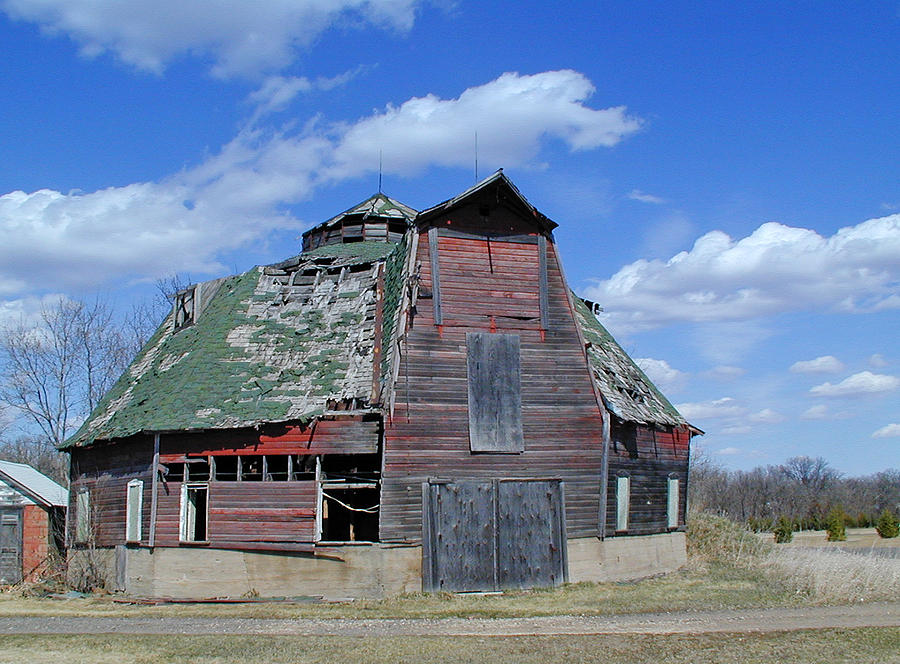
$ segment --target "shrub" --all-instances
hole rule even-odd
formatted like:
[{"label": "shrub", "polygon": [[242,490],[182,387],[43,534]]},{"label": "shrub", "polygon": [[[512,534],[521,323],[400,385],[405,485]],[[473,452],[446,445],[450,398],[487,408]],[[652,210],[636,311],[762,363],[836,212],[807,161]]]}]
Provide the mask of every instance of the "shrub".
[{"label": "shrub", "polygon": [[749,564],[757,560],[771,548],[771,544],[767,544],[759,537],[740,525],[726,518],[703,513],[693,515],[687,525],[687,546],[689,556],[696,560]]},{"label": "shrub", "polygon": [[886,508],[882,513],[878,519],[875,528],[881,538],[896,538],[900,533],[900,522],[894,514],[890,510]]},{"label": "shrub", "polygon": [[773,531],[776,544],[777,543],[788,543],[792,541],[793,537],[793,529],[791,521],[785,516],[781,516],[778,520]]},{"label": "shrub", "polygon": [[834,507],[828,514],[826,518],[825,529],[827,532],[827,541],[846,541],[845,516],[843,509],[839,507]]}]

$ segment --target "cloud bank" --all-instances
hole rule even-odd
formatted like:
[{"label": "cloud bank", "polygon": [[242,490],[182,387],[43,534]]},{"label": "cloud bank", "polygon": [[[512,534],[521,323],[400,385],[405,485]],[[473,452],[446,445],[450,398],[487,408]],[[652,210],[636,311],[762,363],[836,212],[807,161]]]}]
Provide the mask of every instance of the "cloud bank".
[{"label": "cloud bank", "polygon": [[700,322],[741,321],[793,310],[825,309],[839,312],[858,313],[900,308],[900,215],[896,214],[841,229],[831,237],[823,237],[814,231],[771,222],[762,225],[746,238],[734,240],[721,231],[712,231],[700,237],[691,250],[679,253],[668,260],[640,260],[622,268],[610,278],[585,289],[585,296],[600,303],[606,310],[606,318],[615,329],[621,331],[648,329],[676,322]]},{"label": "cloud bank", "polygon": [[[252,124],[214,155],[194,167],[156,182],[143,182],[86,193],[43,190],[28,193],[17,191],[0,196],[0,297],[12,297],[35,289],[97,288],[116,279],[152,278],[175,272],[207,274],[224,270],[216,258],[223,252],[258,241],[274,231],[297,229],[303,224],[289,213],[288,206],[310,197],[318,187],[376,171],[380,146],[393,146],[384,155],[384,172],[407,175],[437,165],[470,165],[472,130],[481,126],[506,126],[494,140],[488,131],[480,148],[484,162],[510,166],[528,165],[538,154],[546,136],[561,140],[574,151],[613,145],[641,126],[621,108],[594,110],[583,103],[594,90],[589,80],[575,71],[557,71],[528,75],[508,73],[491,82],[466,90],[456,99],[440,99],[431,95],[379,110],[353,124],[330,124],[318,119],[291,133],[267,131]],[[277,109],[312,83],[303,79],[277,78],[262,86],[254,100],[266,111]]]},{"label": "cloud bank", "polygon": [[231,2],[227,0],[156,0],[149,2],[142,0],[1,0],[0,7],[12,18],[36,23],[49,32],[65,34],[78,44],[83,55],[91,58],[109,51],[126,63],[146,71],[161,73],[170,61],[187,54],[211,58],[214,76],[258,76],[262,72],[277,70],[291,63],[299,50],[307,47],[326,29],[335,24],[379,27],[401,32],[409,30],[414,22],[418,0],[265,0],[254,2]]}]

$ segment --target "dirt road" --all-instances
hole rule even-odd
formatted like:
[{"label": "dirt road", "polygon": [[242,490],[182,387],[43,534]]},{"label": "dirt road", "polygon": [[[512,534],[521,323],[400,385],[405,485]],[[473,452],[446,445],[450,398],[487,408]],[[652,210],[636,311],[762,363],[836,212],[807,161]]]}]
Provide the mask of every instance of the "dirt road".
[{"label": "dirt road", "polygon": [[570,616],[488,619],[371,619],[367,620],[321,619],[169,618],[39,617],[18,617],[0,618],[0,634],[260,634],[326,636],[507,636],[581,634],[696,634],[726,632],[771,632],[831,628],[878,627],[900,627],[900,602],[827,607],[752,609],[746,610],[623,615],[598,617]]}]

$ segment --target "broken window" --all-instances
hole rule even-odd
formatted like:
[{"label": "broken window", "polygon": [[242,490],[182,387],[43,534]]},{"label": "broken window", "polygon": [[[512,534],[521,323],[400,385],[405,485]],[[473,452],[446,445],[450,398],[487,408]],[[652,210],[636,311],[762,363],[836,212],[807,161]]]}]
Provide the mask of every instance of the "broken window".
[{"label": "broken window", "polygon": [[318,464],[319,489],[318,520],[318,541],[345,542],[353,541],[370,542],[378,541],[379,533],[380,455],[329,455],[319,458]]},{"label": "broken window", "polygon": [[467,361],[470,452],[519,453],[524,452],[524,440],[522,427],[520,375],[520,340],[518,334],[467,333]]},{"label": "broken window", "polygon": [[670,476],[667,482],[667,522],[668,528],[677,528],[679,524],[679,517],[680,487],[679,478]]},{"label": "broken window", "polygon": [[617,476],[616,495],[616,531],[627,531],[628,526],[630,503],[630,478],[627,476]]},{"label": "broken window", "polygon": [[180,540],[184,542],[207,542],[208,490],[208,484],[190,484],[186,483],[182,485],[180,523]]},{"label": "broken window", "polygon": [[214,459],[214,479],[217,481],[237,481],[238,477],[238,468],[239,456],[216,456]]},{"label": "broken window", "polygon": [[196,287],[193,287],[180,291],[175,296],[175,321],[174,326],[176,331],[193,324],[195,320],[196,304]]},{"label": "broken window", "polygon": [[126,542],[140,542],[142,537],[142,509],[143,481],[134,479],[130,481],[127,486],[126,505]]}]

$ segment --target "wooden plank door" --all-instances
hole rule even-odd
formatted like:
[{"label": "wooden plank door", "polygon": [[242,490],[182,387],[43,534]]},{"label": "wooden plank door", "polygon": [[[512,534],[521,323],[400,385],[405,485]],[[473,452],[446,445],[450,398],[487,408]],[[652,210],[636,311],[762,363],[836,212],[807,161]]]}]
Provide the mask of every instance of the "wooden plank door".
[{"label": "wooden plank door", "polygon": [[0,583],[7,584],[14,584],[22,581],[22,508],[0,508]]},{"label": "wooden plank door", "polygon": [[566,542],[563,485],[560,480],[494,480],[423,483],[423,590],[460,592],[555,586],[567,580]]}]

